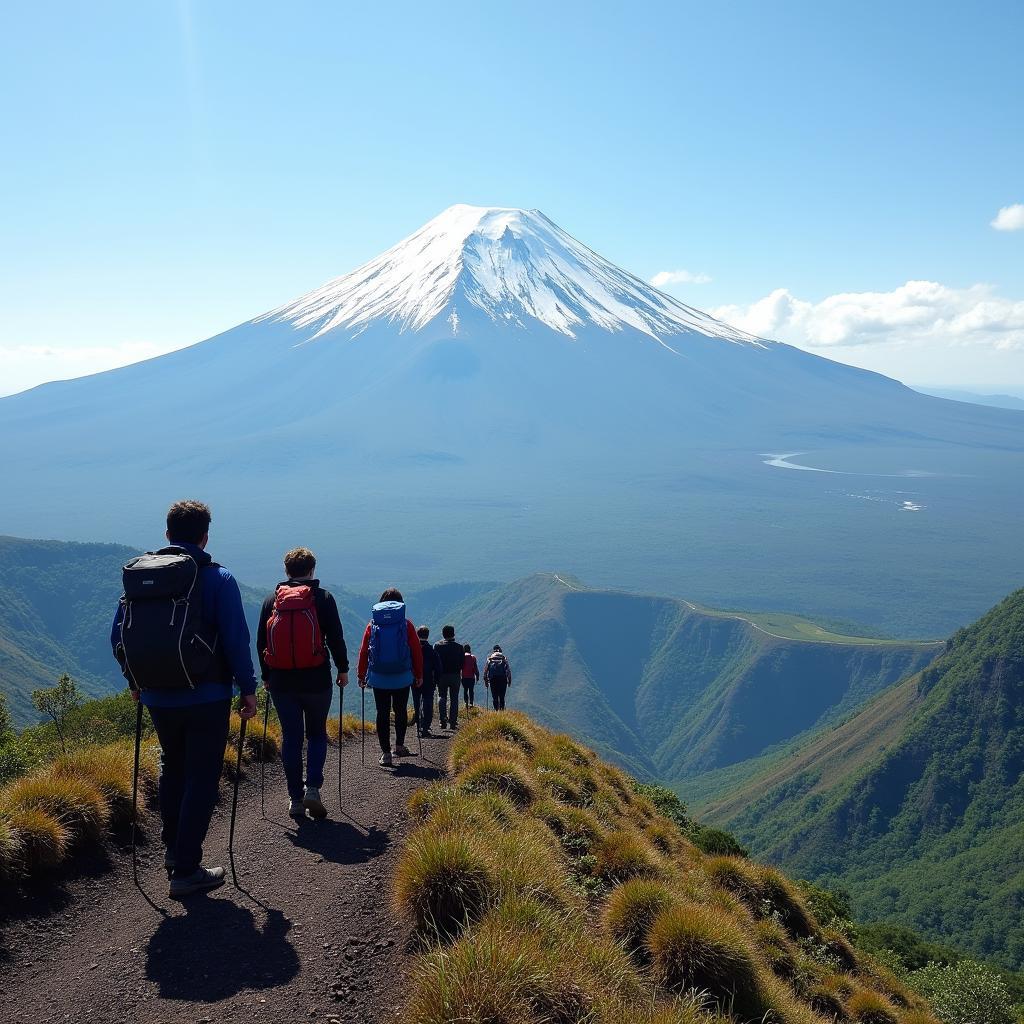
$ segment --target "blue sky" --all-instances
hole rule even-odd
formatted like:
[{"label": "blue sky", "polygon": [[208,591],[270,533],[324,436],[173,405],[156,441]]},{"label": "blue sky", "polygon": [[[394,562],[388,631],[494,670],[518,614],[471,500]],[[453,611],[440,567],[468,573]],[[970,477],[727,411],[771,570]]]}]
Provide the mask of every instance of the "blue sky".
[{"label": "blue sky", "polygon": [[70,2],[8,8],[0,50],[5,156],[0,162],[0,393],[193,342],[284,302],[375,255],[453,202],[537,207],[600,253],[644,277],[685,270],[666,290],[744,326],[915,382],[1024,392],[1024,207],[1024,75],[1020,49],[1024,12],[1021,3],[687,3],[347,4]]}]

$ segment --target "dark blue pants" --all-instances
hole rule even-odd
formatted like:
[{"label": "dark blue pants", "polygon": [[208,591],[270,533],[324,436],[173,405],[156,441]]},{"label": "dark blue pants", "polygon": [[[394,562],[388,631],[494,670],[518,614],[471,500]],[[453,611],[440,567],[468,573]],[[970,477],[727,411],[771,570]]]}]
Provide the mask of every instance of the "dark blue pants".
[{"label": "dark blue pants", "polygon": [[420,735],[429,730],[433,720],[434,712],[435,684],[424,684],[419,688],[414,688],[412,692],[413,700],[417,718],[417,727]]},{"label": "dark blue pants", "polygon": [[202,848],[217,799],[229,727],[230,699],[183,707],[149,709],[161,748],[161,771],[159,783],[159,799],[162,822],[162,839],[175,864],[174,877],[185,877],[195,872],[202,863]]},{"label": "dark blue pants", "polygon": [[442,728],[453,727],[457,725],[461,679],[461,674],[442,675],[438,685],[438,712]]},{"label": "dark blue pants", "polygon": [[[334,692],[330,689],[307,692],[288,692],[275,689],[270,693],[282,728],[281,755],[289,796],[294,799],[302,799],[306,786],[319,789],[324,785],[324,770],[328,744],[326,725]],[[305,775],[303,771],[303,743],[307,745]]]},{"label": "dark blue pants", "polygon": [[505,681],[491,681],[490,686],[493,706],[495,710],[501,710],[505,709],[505,699],[508,683]]},{"label": "dark blue pants", "polygon": [[475,678],[463,678],[462,681],[464,703],[468,706],[472,706],[476,703],[474,694],[475,688]]}]

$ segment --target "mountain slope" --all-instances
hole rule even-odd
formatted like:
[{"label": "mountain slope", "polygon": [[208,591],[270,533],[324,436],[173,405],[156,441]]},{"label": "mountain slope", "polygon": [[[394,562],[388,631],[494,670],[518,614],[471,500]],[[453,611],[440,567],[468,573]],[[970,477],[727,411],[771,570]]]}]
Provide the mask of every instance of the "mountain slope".
[{"label": "mountain slope", "polygon": [[930,661],[937,647],[931,644],[833,640],[809,641],[773,636],[745,617],[699,610],[684,601],[586,589],[577,581],[547,574],[529,577],[459,606],[453,613],[461,637],[488,644],[499,641],[512,659],[515,673],[514,703],[555,727],[573,732],[638,771],[672,782],[758,756],[772,746],[833,721],[874,694]]},{"label": "mountain slope", "polygon": [[832,733],[819,737],[789,763],[704,811],[705,818],[730,827],[758,853],[808,877],[844,884],[855,892],[855,909],[865,918],[894,918],[1018,968],[1024,963],[1024,938],[1018,930],[1024,892],[1024,866],[1020,838],[1024,823],[1024,589],[1010,596],[975,624],[953,636],[944,653],[930,668],[886,693]]},{"label": "mountain slope", "polygon": [[[1024,554],[1010,540],[1014,510],[1024,498],[1024,415],[921,396],[894,381],[783,345],[751,338],[671,298],[598,256],[535,211],[454,207],[375,260],[291,303],[188,349],[96,376],[52,384],[0,400],[0,473],[6,484],[0,531],[146,543],[154,519],[174,498],[198,494],[214,507],[219,556],[245,579],[265,579],[268,553],[306,542],[356,589],[371,592],[390,579],[415,588],[458,578],[515,578],[542,565],[563,565],[599,584],[682,594],[707,604],[782,610],[857,622],[898,635],[936,635],[970,620],[1024,570]],[[764,453],[797,451],[816,472],[792,472]],[[948,604],[926,600],[939,584],[954,596]],[[936,549],[950,552],[940,569],[932,556]]]}]

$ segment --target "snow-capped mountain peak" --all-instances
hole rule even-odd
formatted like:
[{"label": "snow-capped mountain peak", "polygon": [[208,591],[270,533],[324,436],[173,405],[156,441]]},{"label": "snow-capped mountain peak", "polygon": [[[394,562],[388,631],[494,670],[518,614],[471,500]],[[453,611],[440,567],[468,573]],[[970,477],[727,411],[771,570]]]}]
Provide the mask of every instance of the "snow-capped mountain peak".
[{"label": "snow-capped mountain peak", "polygon": [[571,338],[588,326],[616,332],[631,327],[672,347],[672,337],[694,333],[730,341],[758,344],[762,342],[676,300],[606,260],[562,230],[538,210],[453,205],[382,255],[267,315],[271,319],[289,322],[298,328],[315,327],[314,337],[338,330],[357,335],[380,320],[406,331],[419,331],[441,317],[455,335],[466,315],[478,309],[495,322],[526,328],[536,321]]}]

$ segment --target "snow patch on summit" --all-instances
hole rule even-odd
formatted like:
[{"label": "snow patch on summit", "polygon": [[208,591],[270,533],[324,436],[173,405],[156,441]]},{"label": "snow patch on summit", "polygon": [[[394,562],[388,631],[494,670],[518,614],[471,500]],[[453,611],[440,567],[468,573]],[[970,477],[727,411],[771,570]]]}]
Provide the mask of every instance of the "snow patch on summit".
[{"label": "snow patch on summit", "polygon": [[693,334],[764,347],[769,345],[680,302],[612,264],[570,236],[537,210],[454,205],[392,248],[357,269],[267,314],[266,318],[288,322],[299,328],[315,327],[314,338],[339,329],[357,335],[376,322],[390,323],[402,331],[419,331],[443,314],[455,334],[461,321],[455,302],[479,309],[493,321],[528,329],[535,321],[571,338],[588,326],[614,332],[632,327],[671,348],[671,337]]}]

